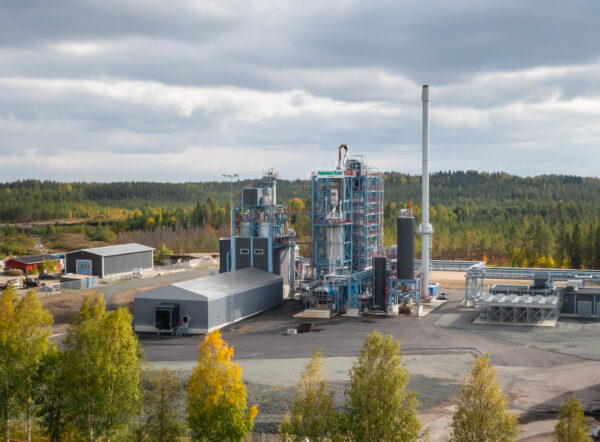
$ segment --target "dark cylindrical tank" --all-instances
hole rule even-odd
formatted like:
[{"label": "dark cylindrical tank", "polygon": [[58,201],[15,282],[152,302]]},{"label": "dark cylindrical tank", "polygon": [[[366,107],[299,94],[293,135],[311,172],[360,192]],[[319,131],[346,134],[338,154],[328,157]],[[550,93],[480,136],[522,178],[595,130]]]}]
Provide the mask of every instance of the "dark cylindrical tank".
[{"label": "dark cylindrical tank", "polygon": [[414,279],[414,248],[415,226],[415,221],[414,217],[402,216],[397,217],[397,279]]},{"label": "dark cylindrical tank", "polygon": [[374,303],[380,311],[385,309],[386,301],[385,297],[387,282],[387,257],[382,257],[376,256],[373,260],[374,282],[373,286],[374,296]]}]

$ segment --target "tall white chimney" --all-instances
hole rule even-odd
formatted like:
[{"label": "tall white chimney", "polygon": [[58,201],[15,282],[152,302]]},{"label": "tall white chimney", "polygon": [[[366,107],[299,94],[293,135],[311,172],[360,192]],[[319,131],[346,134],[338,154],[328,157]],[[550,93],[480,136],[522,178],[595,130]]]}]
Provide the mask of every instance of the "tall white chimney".
[{"label": "tall white chimney", "polygon": [[423,274],[423,286],[421,289],[421,296],[427,296],[429,288],[429,264],[431,237],[433,233],[433,228],[429,222],[429,169],[428,165],[429,159],[428,151],[429,147],[429,124],[428,115],[429,93],[429,85],[424,85],[422,89],[422,222],[418,230],[422,237],[422,265],[421,270]]}]

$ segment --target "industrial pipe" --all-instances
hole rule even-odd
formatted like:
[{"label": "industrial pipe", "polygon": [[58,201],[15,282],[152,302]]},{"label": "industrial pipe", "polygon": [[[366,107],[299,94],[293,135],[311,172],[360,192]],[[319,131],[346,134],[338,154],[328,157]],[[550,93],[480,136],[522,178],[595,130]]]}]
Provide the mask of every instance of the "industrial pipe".
[{"label": "industrial pipe", "polygon": [[[341,144],[338,149],[338,165],[337,170],[342,170],[345,165],[346,159],[347,161],[348,150],[347,145],[343,144]],[[343,164],[342,162],[342,148],[345,149],[344,162]]]},{"label": "industrial pipe", "polygon": [[433,228],[429,222],[429,169],[428,165],[429,159],[428,151],[429,147],[429,120],[428,115],[429,93],[429,85],[424,85],[422,89],[422,222],[419,228],[419,232],[422,236],[422,265],[421,270],[423,274],[423,285],[421,289],[422,296],[427,296],[429,289],[429,270],[430,244],[431,236],[433,233]]}]

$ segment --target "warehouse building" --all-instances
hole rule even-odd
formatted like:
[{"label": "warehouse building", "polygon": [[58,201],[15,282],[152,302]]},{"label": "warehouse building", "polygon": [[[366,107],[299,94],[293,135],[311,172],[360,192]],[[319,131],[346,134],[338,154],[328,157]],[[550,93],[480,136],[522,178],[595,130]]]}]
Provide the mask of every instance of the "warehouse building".
[{"label": "warehouse building", "polygon": [[20,270],[25,274],[31,273],[32,271],[43,272],[44,268],[44,263],[51,263],[56,270],[57,271],[62,270],[62,261],[60,255],[55,255],[46,254],[42,255],[38,255],[15,257],[5,260],[4,264],[5,270],[16,269]]},{"label": "warehouse building", "polygon": [[127,244],[86,249],[70,252],[66,254],[66,273],[72,273],[82,275],[93,275],[102,278],[113,275],[131,272],[136,268],[145,269],[152,269],[153,265],[153,248],[138,244],[132,243]]},{"label": "warehouse building", "polygon": [[241,320],[281,304],[283,300],[283,278],[277,275],[252,267],[195,279],[145,291],[135,295],[135,310],[134,327],[137,332],[160,332],[175,333],[184,326],[190,334],[203,334]]}]

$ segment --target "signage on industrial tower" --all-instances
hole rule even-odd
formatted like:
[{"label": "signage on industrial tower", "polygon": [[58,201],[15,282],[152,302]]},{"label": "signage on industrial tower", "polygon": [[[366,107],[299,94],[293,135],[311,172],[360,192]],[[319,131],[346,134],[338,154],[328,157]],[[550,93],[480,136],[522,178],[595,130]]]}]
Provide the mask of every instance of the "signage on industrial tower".
[{"label": "signage on industrial tower", "polygon": [[341,170],[335,170],[331,171],[318,171],[317,174],[319,176],[341,176],[343,175],[343,171]]}]

